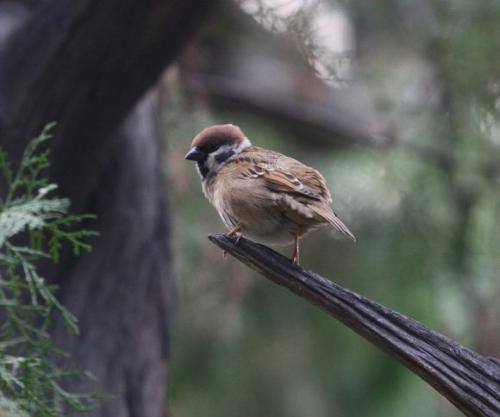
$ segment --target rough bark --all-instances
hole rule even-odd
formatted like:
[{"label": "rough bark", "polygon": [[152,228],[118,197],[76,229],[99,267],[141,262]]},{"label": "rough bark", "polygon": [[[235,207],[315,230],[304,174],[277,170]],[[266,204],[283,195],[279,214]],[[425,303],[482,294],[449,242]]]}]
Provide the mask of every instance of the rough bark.
[{"label": "rough bark", "polygon": [[29,14],[22,12],[3,15],[19,20],[12,24],[12,32],[0,42],[0,141],[15,161],[28,141],[47,122],[55,120],[58,124],[51,144],[52,158],[51,179],[60,185],[60,194],[71,198],[73,211],[96,213],[98,220],[86,226],[99,232],[92,253],[76,259],[67,253],[60,264],[45,271],[60,287],[59,299],[78,316],[81,332],[79,338],[70,338],[59,321],[52,330],[56,343],[71,354],[78,365],[91,371],[97,377],[96,381],[73,381],[68,388],[79,390],[95,390],[113,395],[92,416],[127,417],[159,417],[165,415],[168,313],[170,262],[168,215],[165,197],[168,191],[161,174],[160,144],[155,129],[155,93],[151,94],[131,113],[139,99],[156,81],[167,65],[174,59],[214,6],[215,1],[147,0],[140,2],[129,0],[54,0],[35,3]]},{"label": "rough bark", "polygon": [[299,296],[320,307],[373,344],[401,362],[405,366],[420,376],[469,417],[495,417],[500,415],[500,368],[498,360],[484,357],[452,340],[399,313],[337,285],[313,272],[292,264],[289,259],[264,246],[242,238],[236,243],[224,235],[209,236],[211,241],[241,261],[276,283],[287,288]]},{"label": "rough bark", "polygon": [[14,155],[18,154],[30,137],[36,133],[49,121],[57,121],[58,125],[53,146],[53,178],[59,181],[61,188],[72,200],[74,208],[85,209],[89,194],[98,185],[100,169],[89,170],[88,166],[101,167],[105,164],[110,151],[110,135],[124,119],[147,89],[152,86],[164,69],[177,55],[192,33],[198,29],[208,11],[213,5],[214,1],[148,0],[138,2],[131,0],[82,0],[76,1],[54,0],[49,2],[41,2],[27,22],[13,35],[0,55],[0,126],[4,135],[3,142]]},{"label": "rough bark", "polygon": [[168,209],[165,199],[167,188],[161,174],[161,153],[156,132],[157,94],[153,92],[141,102],[111,142],[108,160],[99,180],[99,185],[90,196],[92,212],[98,215],[97,221],[88,226],[100,232],[94,241],[92,252],[77,259],[67,259],[65,269],[48,271],[47,275],[62,278],[59,298],[64,305],[78,317],[80,330],[79,337],[68,337],[64,323],[57,321],[52,334],[59,347],[72,354],[72,360],[80,367],[90,370],[96,379],[95,385],[88,379],[69,379],[67,388],[76,392],[93,390],[114,395],[113,399],[103,401],[101,408],[93,415],[111,417],[117,416],[158,417],[166,414],[166,383],[168,355],[168,312],[170,287],[170,259]]}]

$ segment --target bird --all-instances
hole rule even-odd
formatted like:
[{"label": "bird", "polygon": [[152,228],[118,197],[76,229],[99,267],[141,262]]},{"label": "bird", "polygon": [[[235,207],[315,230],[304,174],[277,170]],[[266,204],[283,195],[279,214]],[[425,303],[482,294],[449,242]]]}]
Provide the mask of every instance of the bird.
[{"label": "bird", "polygon": [[355,242],[355,236],[330,207],[332,200],[324,178],[319,171],[283,154],[254,145],[238,126],[231,124],[221,124],[205,128],[195,136],[184,159],[195,161],[198,173],[201,179],[203,194],[215,208],[229,232],[227,236],[237,242],[243,236],[259,242],[273,244],[295,244],[291,262],[299,266],[299,241],[305,234],[322,226],[329,225]]}]

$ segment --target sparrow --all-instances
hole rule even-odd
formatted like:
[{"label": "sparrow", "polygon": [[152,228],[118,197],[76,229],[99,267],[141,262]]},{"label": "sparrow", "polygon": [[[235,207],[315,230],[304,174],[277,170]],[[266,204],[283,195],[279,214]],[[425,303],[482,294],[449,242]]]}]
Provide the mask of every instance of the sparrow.
[{"label": "sparrow", "polygon": [[353,234],[334,212],[330,206],[332,200],[324,178],[318,171],[292,158],[271,150],[254,146],[238,126],[230,124],[212,126],[204,129],[194,137],[190,150],[185,154],[185,159],[195,161],[202,184],[203,193],[217,211],[226,227],[230,230],[228,237],[237,241],[243,236],[263,243],[282,244],[294,243],[294,251],[291,259],[294,264],[299,265],[299,239],[307,233],[324,225],[330,225],[352,240],[356,240]]}]

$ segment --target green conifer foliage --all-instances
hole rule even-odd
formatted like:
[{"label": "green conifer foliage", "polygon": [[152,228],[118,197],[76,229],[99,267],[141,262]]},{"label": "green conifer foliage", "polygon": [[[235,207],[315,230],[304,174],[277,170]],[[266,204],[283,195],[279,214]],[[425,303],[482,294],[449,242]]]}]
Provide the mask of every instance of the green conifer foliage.
[{"label": "green conifer foliage", "polygon": [[60,365],[66,354],[55,347],[51,340],[48,331],[54,315],[61,315],[71,335],[79,333],[76,319],[56,298],[56,287],[48,283],[38,272],[37,263],[44,258],[58,263],[63,246],[69,244],[75,256],[91,249],[85,239],[96,234],[92,231],[79,229],[81,222],[93,216],[85,215],[73,215],[68,212],[70,204],[69,200],[55,196],[57,185],[49,182],[44,174],[49,165],[49,149],[48,144],[54,124],[46,125],[40,135],[29,144],[18,166],[13,169],[4,150],[0,146],[0,184],[5,184],[6,188],[0,195],[0,415],[46,417],[75,415],[90,409],[96,397],[93,393],[76,394],[65,391],[61,385],[65,378],[82,377],[86,372]]}]

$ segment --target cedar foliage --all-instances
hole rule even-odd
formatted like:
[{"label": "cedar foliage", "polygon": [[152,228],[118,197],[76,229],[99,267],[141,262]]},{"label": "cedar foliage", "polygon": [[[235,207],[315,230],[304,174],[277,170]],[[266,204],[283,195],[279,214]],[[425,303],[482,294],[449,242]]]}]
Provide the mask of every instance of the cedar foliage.
[{"label": "cedar foliage", "polygon": [[69,334],[78,335],[78,325],[76,319],[56,298],[56,287],[39,274],[37,264],[43,260],[58,262],[63,245],[69,244],[75,256],[92,249],[84,240],[96,232],[80,229],[81,222],[93,216],[87,215],[74,215],[69,213],[70,200],[55,196],[57,185],[49,182],[44,174],[49,165],[49,150],[47,144],[55,123],[51,123],[44,128],[40,135],[29,143],[17,168],[13,169],[4,150],[0,146],[0,180],[7,186],[0,196],[0,312],[2,319],[0,330],[0,415],[50,417],[73,415],[90,409],[96,397],[93,393],[77,394],[68,392],[62,388],[62,380],[82,376],[86,372],[62,365],[67,355],[56,347],[50,338],[48,330],[55,314],[62,316]]}]

